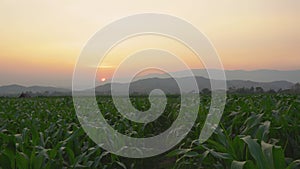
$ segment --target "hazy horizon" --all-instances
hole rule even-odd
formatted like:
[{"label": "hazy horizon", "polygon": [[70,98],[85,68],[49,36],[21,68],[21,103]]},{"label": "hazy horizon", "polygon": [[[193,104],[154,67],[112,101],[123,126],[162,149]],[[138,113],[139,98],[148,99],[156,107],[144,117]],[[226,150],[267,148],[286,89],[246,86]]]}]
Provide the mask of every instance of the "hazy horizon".
[{"label": "hazy horizon", "polygon": [[[247,80],[255,82],[266,82],[285,81],[293,83],[299,83],[300,81],[300,69],[294,70],[282,70],[262,69],[259,69],[255,70],[225,70],[226,76],[227,76],[227,80],[243,80],[247,81]],[[69,81],[64,81],[68,83],[68,85],[58,85],[54,83],[25,83],[20,81],[18,82],[9,82],[5,83],[0,80],[0,87],[3,86],[18,85],[26,87],[38,86],[53,87],[64,88],[68,89],[72,88],[72,76],[70,76]],[[159,73],[151,73],[150,71],[150,73],[139,76],[134,80],[137,80],[156,77],[161,78],[167,78],[168,76],[167,74]],[[195,75],[199,77],[209,78],[207,74],[206,69],[193,69],[192,71],[196,72]],[[178,77],[188,77],[187,73],[185,72],[188,70],[179,70],[181,71],[171,72]],[[121,78],[116,78],[115,81],[116,82],[124,83],[129,80],[125,77]],[[112,80],[107,78],[105,82],[98,81],[98,84],[96,81],[96,85],[101,85],[107,83],[108,83]],[[260,77],[257,73],[261,73]],[[279,71],[282,74],[278,74]],[[218,71],[220,70],[215,70]]]}]

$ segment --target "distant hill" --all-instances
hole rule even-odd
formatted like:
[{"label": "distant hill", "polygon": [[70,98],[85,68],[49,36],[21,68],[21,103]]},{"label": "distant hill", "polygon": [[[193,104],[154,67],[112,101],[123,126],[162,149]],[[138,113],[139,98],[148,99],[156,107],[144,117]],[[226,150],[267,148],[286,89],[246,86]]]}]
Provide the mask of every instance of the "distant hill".
[{"label": "distant hill", "polygon": [[46,93],[44,92],[53,93],[57,92],[62,93],[70,93],[71,91],[72,90],[66,89],[53,87],[41,86],[33,86],[27,87],[19,85],[14,84],[12,85],[0,86],[0,96],[16,96],[20,95],[20,94],[25,92],[40,93]]},{"label": "distant hill", "polygon": [[[193,92],[192,84],[190,83],[193,77],[180,77],[175,80],[172,78],[158,78],[160,75],[157,77],[151,77],[148,75],[149,78],[137,80],[130,83],[129,89],[130,93],[147,94],[154,89],[159,89],[163,90],[166,94],[178,94],[180,90],[176,82],[185,82],[183,89],[183,93],[188,93]],[[38,93],[42,94],[47,92],[49,96],[54,95],[71,95],[71,90],[62,88],[51,87],[39,86],[33,86],[27,87],[13,84],[15,85],[0,86],[0,96],[19,96],[21,93],[26,92]],[[282,81],[266,82],[258,82],[247,80],[227,80],[227,88],[243,88],[260,87],[267,91],[271,89],[277,91],[280,89],[284,90],[286,89],[290,89],[296,84],[291,82],[280,80]],[[198,90],[200,91],[206,88],[210,89],[210,80],[207,78],[197,76],[196,81],[198,85]],[[102,85],[97,86],[95,90],[97,94],[110,94],[111,86],[110,82]],[[123,93],[126,83],[115,83],[115,89],[121,93]]]},{"label": "distant hill", "polygon": [[[299,83],[300,81],[300,70],[290,70],[286,71],[280,70],[269,70],[263,69],[261,70],[246,71],[244,70],[225,70],[225,72],[227,80],[242,80],[246,81],[263,82],[285,81],[291,82],[294,83]],[[195,76],[209,78],[208,74],[206,69],[193,69],[192,72]],[[149,74],[149,75],[138,77],[137,80],[146,79],[155,77],[160,78],[168,78],[170,77],[166,74]],[[173,72],[170,73],[175,77],[186,77],[190,76],[189,71],[185,70],[181,71]],[[221,71],[222,70],[214,69],[208,69],[211,71],[217,74],[217,73]]]},{"label": "distant hill", "polygon": [[[130,93],[148,94],[151,91],[158,88],[163,90],[165,93],[172,94],[179,94],[179,88],[176,82],[173,78],[149,78],[135,81],[131,83],[129,89]],[[246,81],[242,80],[227,80],[227,88],[248,88],[255,87],[253,88],[260,87],[267,91],[271,89],[277,91],[281,89],[283,90],[292,88],[296,84],[286,81],[263,82]],[[196,77],[196,83],[197,81],[199,92],[205,88],[210,89],[210,80],[206,78],[202,77]],[[111,89],[111,84],[108,83],[104,85],[96,87],[96,94],[109,94]],[[116,87],[115,89],[121,93],[125,90],[126,84],[116,83],[114,87]],[[186,93],[192,92],[192,87],[188,83],[184,83],[186,84],[183,89],[183,92]],[[177,81],[181,81],[190,82],[193,77],[186,77],[182,78],[176,78]]]}]

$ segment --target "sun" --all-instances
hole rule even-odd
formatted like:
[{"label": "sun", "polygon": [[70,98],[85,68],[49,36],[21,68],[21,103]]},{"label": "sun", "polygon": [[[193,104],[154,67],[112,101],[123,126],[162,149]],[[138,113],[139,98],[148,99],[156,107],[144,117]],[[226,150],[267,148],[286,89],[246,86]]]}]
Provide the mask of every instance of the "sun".
[{"label": "sun", "polygon": [[106,78],[101,78],[101,80],[100,78],[101,82],[105,82],[106,80]]}]

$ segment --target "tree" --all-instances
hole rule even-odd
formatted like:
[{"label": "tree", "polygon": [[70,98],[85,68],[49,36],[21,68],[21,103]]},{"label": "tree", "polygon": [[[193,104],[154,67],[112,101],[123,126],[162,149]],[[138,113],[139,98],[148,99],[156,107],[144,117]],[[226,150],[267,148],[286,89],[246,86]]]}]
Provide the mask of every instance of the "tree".
[{"label": "tree", "polygon": [[293,86],[293,90],[300,91],[300,84],[298,83],[297,83]]},{"label": "tree", "polygon": [[250,92],[253,93],[255,92],[253,85],[250,89]]},{"label": "tree", "polygon": [[28,92],[24,93],[22,92],[19,97],[20,98],[30,98],[31,96]]},{"label": "tree", "polygon": [[292,87],[292,91],[296,93],[300,93],[300,84],[298,83],[297,83]]},{"label": "tree", "polygon": [[264,89],[261,87],[256,87],[256,93],[264,93]]},{"label": "tree", "polygon": [[203,94],[210,94],[211,92],[208,88],[204,88],[201,92]]}]

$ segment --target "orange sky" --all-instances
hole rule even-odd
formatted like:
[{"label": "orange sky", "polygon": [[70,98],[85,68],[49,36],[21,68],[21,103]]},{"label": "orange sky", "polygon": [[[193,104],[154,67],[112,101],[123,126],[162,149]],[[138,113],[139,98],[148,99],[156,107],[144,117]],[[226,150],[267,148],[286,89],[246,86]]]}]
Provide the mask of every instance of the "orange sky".
[{"label": "orange sky", "polygon": [[[247,1],[233,0],[187,1],[176,0],[168,1],[118,1],[114,0],[109,2],[93,1],[60,1],[56,0],[46,1],[30,0],[26,1],[2,0],[0,4],[0,19],[1,23],[0,34],[1,39],[0,44],[0,72],[1,76],[0,85],[12,84],[35,85],[70,86],[74,65],[81,50],[89,38],[97,31],[107,24],[122,17],[143,12],[154,12],[170,14],[187,20],[208,36],[217,50],[223,63],[225,69],[243,69],[247,70],[262,69],[275,69],[286,70],[299,69],[300,65],[300,0],[255,0]],[[202,68],[201,62],[194,60],[192,54],[174,40],[148,36],[129,40],[119,45],[111,52],[102,66],[103,68],[101,77],[110,78],[113,70],[122,57],[136,50],[152,46],[165,48],[177,54],[193,68]],[[171,63],[170,67],[175,70],[181,70]]]}]

